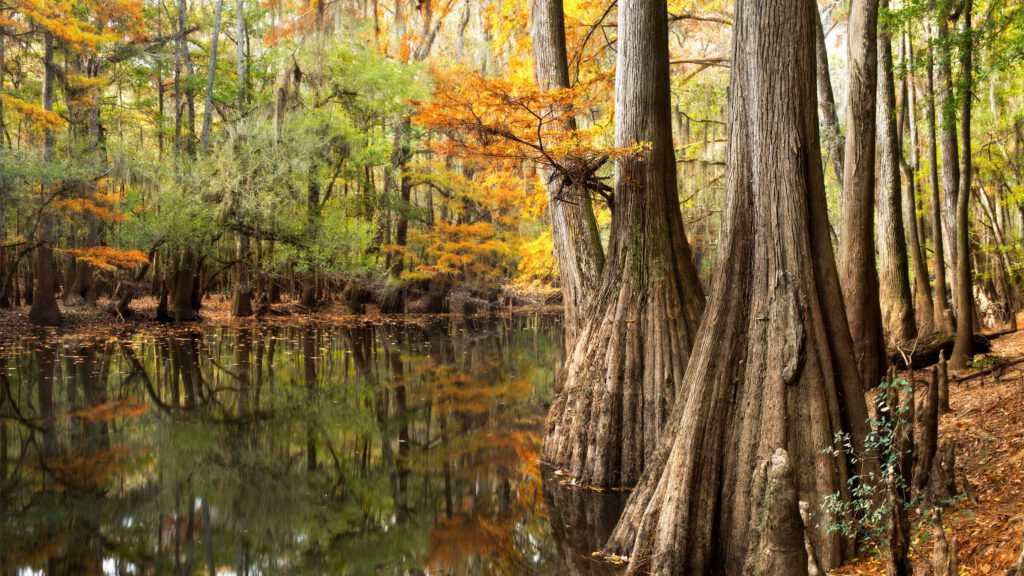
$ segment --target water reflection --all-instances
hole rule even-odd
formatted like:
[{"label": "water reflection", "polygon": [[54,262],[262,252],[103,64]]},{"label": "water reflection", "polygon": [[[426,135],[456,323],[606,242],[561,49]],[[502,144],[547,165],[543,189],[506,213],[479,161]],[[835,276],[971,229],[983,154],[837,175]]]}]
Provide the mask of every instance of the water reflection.
[{"label": "water reflection", "polygon": [[537,463],[540,431],[562,355],[560,325],[555,317],[536,316],[495,319],[445,320],[350,327],[258,325],[66,337],[56,341],[30,339],[0,345],[0,575],[29,574],[603,574],[608,568],[589,559],[620,513],[621,497],[602,497],[543,483]]}]

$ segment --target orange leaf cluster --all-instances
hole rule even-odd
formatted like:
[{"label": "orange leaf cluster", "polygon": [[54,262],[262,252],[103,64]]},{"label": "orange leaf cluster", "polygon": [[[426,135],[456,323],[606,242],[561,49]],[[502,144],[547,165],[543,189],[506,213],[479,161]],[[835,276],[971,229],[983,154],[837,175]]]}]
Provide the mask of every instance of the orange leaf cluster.
[{"label": "orange leaf cluster", "polygon": [[51,111],[46,110],[41,107],[12,96],[5,94],[0,94],[0,102],[2,102],[5,109],[20,115],[41,130],[55,130],[61,128],[66,122],[62,117]]},{"label": "orange leaf cluster", "polygon": [[77,259],[88,262],[97,268],[104,270],[129,269],[150,262],[146,254],[138,250],[120,250],[107,246],[99,246],[86,248],[62,250],[62,252],[70,255]]}]

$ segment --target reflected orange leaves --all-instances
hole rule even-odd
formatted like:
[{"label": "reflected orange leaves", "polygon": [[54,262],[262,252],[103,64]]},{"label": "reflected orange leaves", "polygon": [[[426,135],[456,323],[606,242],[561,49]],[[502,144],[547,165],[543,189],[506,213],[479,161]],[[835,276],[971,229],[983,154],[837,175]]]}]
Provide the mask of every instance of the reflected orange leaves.
[{"label": "reflected orange leaves", "polygon": [[87,408],[71,411],[67,414],[88,423],[109,422],[115,420],[129,418],[138,418],[147,412],[149,408],[149,403],[143,402],[136,398],[131,397],[103,403]]},{"label": "reflected orange leaves", "polygon": [[58,491],[64,489],[72,488],[77,489],[97,489],[105,487],[113,476],[121,472],[124,468],[124,461],[135,452],[130,447],[117,445],[105,448],[86,454],[60,454],[49,457],[46,465],[50,474],[60,482],[57,487]]}]

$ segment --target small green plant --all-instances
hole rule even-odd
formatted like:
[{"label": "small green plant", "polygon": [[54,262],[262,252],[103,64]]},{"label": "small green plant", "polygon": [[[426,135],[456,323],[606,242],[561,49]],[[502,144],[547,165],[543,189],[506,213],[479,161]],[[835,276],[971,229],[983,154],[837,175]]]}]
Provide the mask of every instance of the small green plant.
[{"label": "small green plant", "polygon": [[[845,457],[852,464],[868,459],[878,459],[881,477],[871,471],[866,477],[851,475],[847,481],[850,499],[840,491],[826,496],[821,503],[821,510],[829,520],[825,527],[829,533],[838,533],[848,538],[855,538],[865,545],[881,545],[891,517],[890,500],[887,496],[890,484],[896,489],[909,494],[910,470],[902,470],[902,463],[909,452],[901,448],[895,438],[901,426],[914,426],[908,419],[909,406],[890,405],[890,399],[912,393],[912,387],[904,378],[895,378],[881,383],[875,396],[876,416],[868,420],[870,431],[866,437],[863,454],[855,449],[848,433],[840,432],[836,434],[832,445],[822,451],[836,458]],[[909,500],[904,505],[909,508],[912,504]]]}]

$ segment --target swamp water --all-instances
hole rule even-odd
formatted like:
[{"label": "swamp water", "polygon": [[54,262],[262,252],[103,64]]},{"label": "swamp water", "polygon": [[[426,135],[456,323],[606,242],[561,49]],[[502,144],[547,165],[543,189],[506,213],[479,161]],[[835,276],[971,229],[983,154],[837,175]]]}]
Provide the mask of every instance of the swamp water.
[{"label": "swamp water", "polygon": [[537,459],[544,417],[564,355],[560,319],[548,315],[483,319],[438,319],[338,326],[310,321],[218,327],[197,326],[27,338],[0,344],[0,575],[129,574],[382,574],[604,574],[612,568],[588,558],[608,534],[624,502],[624,494],[598,494],[565,488],[544,478]]}]

